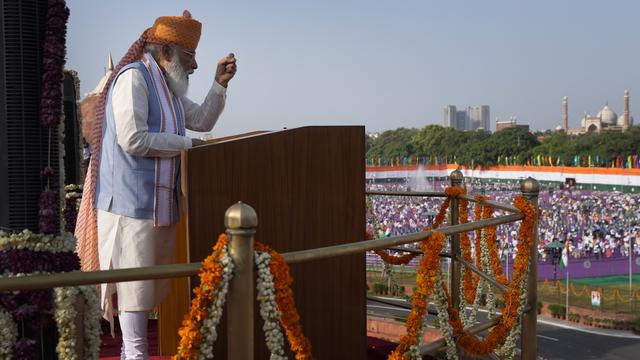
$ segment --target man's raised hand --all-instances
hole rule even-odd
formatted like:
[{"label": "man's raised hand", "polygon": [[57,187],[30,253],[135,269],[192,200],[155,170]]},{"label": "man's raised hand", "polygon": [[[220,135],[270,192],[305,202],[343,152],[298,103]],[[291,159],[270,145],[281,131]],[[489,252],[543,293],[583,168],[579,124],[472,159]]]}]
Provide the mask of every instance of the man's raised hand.
[{"label": "man's raised hand", "polygon": [[217,65],[215,80],[221,85],[226,88],[229,82],[234,76],[237,70],[236,59],[233,53],[231,53],[220,60]]}]

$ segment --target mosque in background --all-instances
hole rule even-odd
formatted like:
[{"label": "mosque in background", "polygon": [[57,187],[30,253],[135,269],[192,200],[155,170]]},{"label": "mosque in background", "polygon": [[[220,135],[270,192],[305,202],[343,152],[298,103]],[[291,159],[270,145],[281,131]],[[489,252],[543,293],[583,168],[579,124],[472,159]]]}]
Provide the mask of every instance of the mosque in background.
[{"label": "mosque in background", "polygon": [[624,90],[624,106],[623,113],[620,117],[611,109],[607,103],[597,115],[593,116],[586,112],[581,121],[581,127],[577,128],[569,128],[568,123],[568,98],[565,96],[562,103],[563,108],[562,113],[562,125],[556,128],[557,131],[564,131],[568,134],[576,135],[591,132],[599,133],[603,130],[607,130],[624,131],[633,125],[633,118],[629,113],[629,90]]}]

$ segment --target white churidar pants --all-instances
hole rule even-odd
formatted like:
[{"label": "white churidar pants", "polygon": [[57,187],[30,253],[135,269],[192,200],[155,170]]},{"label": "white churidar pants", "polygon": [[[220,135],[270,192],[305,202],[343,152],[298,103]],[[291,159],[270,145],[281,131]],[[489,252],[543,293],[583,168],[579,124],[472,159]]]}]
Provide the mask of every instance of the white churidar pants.
[{"label": "white churidar pants", "polygon": [[119,317],[120,325],[123,336],[123,345],[121,353],[121,360],[149,360],[148,349],[147,330],[149,313],[145,311],[140,311],[132,312],[126,311],[124,312],[120,312]]}]

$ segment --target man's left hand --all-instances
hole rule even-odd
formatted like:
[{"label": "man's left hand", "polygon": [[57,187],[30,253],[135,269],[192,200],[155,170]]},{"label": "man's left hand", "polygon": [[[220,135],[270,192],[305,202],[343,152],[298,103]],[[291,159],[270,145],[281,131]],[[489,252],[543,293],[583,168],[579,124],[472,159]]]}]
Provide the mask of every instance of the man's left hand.
[{"label": "man's left hand", "polygon": [[229,82],[234,76],[237,70],[236,59],[233,53],[231,53],[220,60],[217,65],[215,80],[221,85],[226,88]]}]

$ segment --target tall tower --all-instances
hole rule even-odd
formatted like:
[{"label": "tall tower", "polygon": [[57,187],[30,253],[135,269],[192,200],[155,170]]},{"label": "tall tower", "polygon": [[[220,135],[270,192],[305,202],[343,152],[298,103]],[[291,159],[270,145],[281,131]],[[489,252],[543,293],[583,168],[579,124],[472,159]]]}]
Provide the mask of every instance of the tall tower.
[{"label": "tall tower", "polygon": [[625,89],[624,94],[624,112],[623,116],[624,118],[622,126],[624,130],[628,129],[630,125],[629,101],[629,93],[628,89]]},{"label": "tall tower", "polygon": [[563,96],[562,108],[563,106],[562,115],[562,127],[566,134],[567,131],[568,133],[568,100],[567,96]]},{"label": "tall tower", "polygon": [[452,105],[447,105],[444,109],[444,126],[447,127],[451,127],[456,128],[456,113],[457,111],[456,106]]}]

